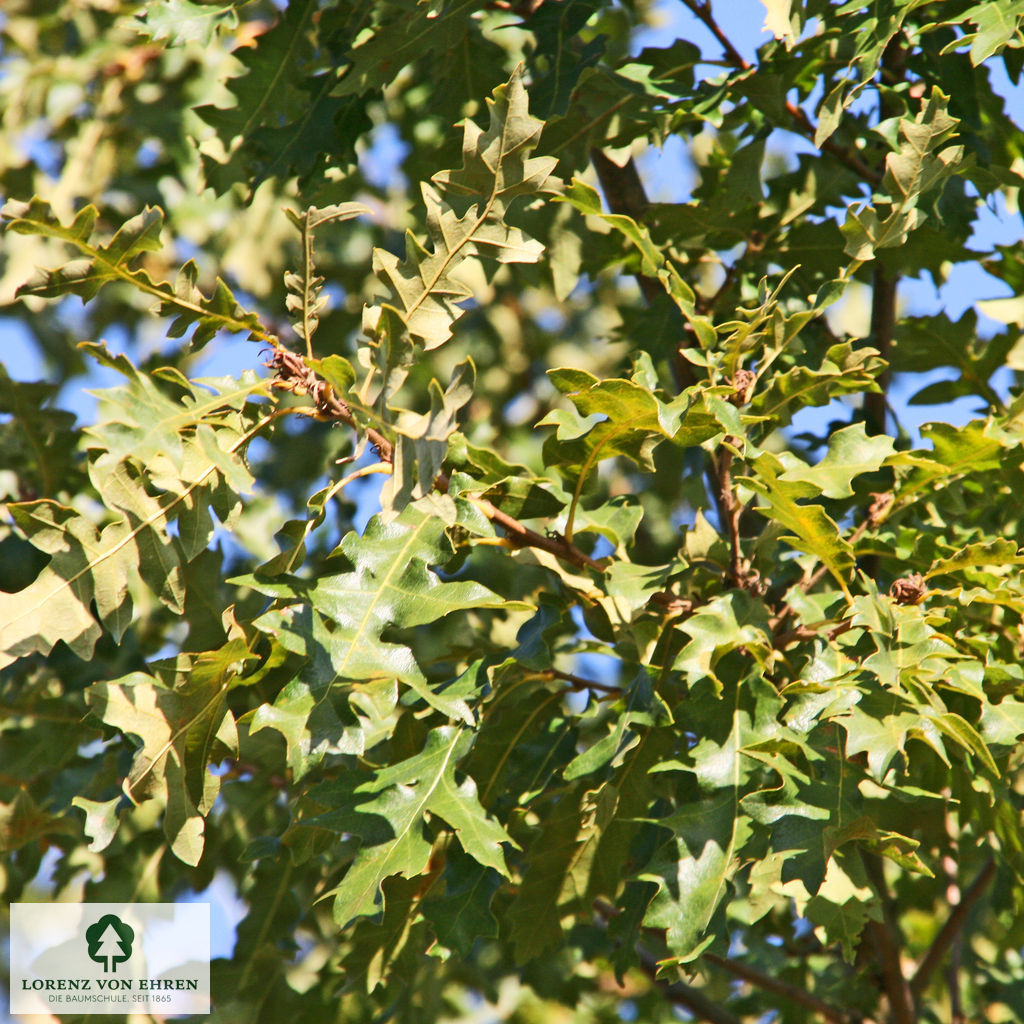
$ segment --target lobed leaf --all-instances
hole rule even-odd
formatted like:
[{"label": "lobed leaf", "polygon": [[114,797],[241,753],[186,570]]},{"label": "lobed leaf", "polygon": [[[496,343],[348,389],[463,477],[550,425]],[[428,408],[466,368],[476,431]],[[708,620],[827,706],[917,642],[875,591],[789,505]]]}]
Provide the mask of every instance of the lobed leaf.
[{"label": "lobed leaf", "polygon": [[[374,339],[380,333],[383,311],[390,306],[415,342],[430,350],[444,344],[450,336],[452,323],[463,314],[458,304],[472,295],[469,289],[454,276],[460,264],[471,256],[489,257],[500,262],[536,262],[543,248],[504,220],[513,199],[555,187],[550,177],[556,162],[553,158],[531,158],[527,155],[537,146],[543,123],[530,115],[520,70],[488,100],[491,124],[486,132],[467,119],[464,130],[462,169],[437,173],[422,189],[432,250],[423,246],[411,232],[407,233],[405,261],[381,249],[374,250],[374,271],[393,296],[388,306],[371,306],[364,311],[363,328]],[[441,197],[444,193],[473,200],[461,216]]]},{"label": "lobed leaf", "polygon": [[442,726],[431,731],[420,754],[373,772],[369,780],[322,784],[312,791],[311,798],[321,810],[304,823],[359,837],[361,844],[342,882],[327,894],[334,897],[334,919],[342,925],[358,917],[375,915],[385,909],[384,880],[397,874],[411,879],[426,869],[432,847],[427,832],[428,821],[444,825],[456,835],[464,851],[480,864],[509,877],[501,844],[514,845],[506,830],[485,812],[477,797],[476,785],[469,777],[458,783],[455,769],[472,744],[472,734],[457,726]]},{"label": "lobed leaf", "polygon": [[65,242],[85,255],[51,271],[42,270],[19,288],[17,294],[57,297],[66,294],[77,294],[85,301],[92,300],[106,284],[123,281],[157,300],[160,315],[176,315],[168,333],[170,337],[181,337],[190,326],[195,325],[191,346],[197,349],[208,342],[219,330],[247,332],[252,339],[272,341],[272,336],[262,330],[258,317],[242,308],[227,285],[218,277],[214,295],[208,298],[197,288],[198,269],[191,259],[181,269],[174,284],[155,283],[144,269],[132,269],[131,264],[138,255],[159,250],[163,216],[162,210],[149,207],[122,225],[108,243],[99,243],[93,237],[98,210],[92,205],[84,207],[67,227],[62,224],[46,201],[35,196],[28,204],[11,199],[0,212],[7,220],[5,230],[56,238]]}]

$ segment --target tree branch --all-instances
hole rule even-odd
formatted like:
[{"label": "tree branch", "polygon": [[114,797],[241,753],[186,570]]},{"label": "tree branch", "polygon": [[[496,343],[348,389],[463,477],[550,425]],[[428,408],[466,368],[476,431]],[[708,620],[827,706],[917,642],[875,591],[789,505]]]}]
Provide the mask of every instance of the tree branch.
[{"label": "tree branch", "polygon": [[861,1015],[829,1004],[803,989],[780,980],[732,959],[720,957],[714,954],[704,954],[703,959],[719,966],[735,976],[742,979],[759,988],[772,992],[809,1009],[819,1014],[831,1024],[860,1024],[863,1020]]},{"label": "tree branch", "polygon": [[[643,222],[643,217],[649,206],[649,201],[634,160],[631,156],[624,165],[617,164],[598,148],[594,147],[590,151],[590,158],[597,174],[600,185],[609,209],[613,214],[627,216],[639,224]],[[635,278],[647,303],[651,304],[665,291],[657,280],[637,271]]]},{"label": "tree branch", "polygon": [[891,905],[891,901],[880,859],[861,851],[861,858],[870,881],[880,901],[882,914],[882,921],[869,920],[866,928],[867,936],[874,947],[876,963],[881,974],[884,992],[889,1003],[892,1024],[915,1024],[917,1018],[912,991],[903,973],[901,962],[901,951],[902,941]]},{"label": "tree branch", "polygon": [[[780,651],[794,641],[814,638],[821,635],[820,630],[812,626],[799,625],[793,629],[775,636],[773,645],[775,649]],[[823,635],[830,642],[839,636],[853,628],[852,619],[846,618],[836,624]],[[791,607],[787,605],[787,610],[792,611]]]},{"label": "tree branch", "polygon": [[569,688],[576,691],[591,690],[611,696],[621,697],[625,691],[620,687],[601,683],[559,670],[553,668],[541,670],[538,674],[546,678],[559,680],[569,683]]},{"label": "tree branch", "polygon": [[669,983],[657,976],[658,965],[655,957],[639,942],[636,947],[642,969],[668,1000],[689,1010],[697,1019],[714,1024],[743,1024],[738,1018],[709,999],[698,989],[681,981]]},{"label": "tree branch", "polygon": [[[699,1020],[706,1021],[710,1024],[743,1024],[738,1018],[706,997],[700,990],[681,981],[670,982],[658,976],[658,960],[640,941],[634,947],[643,971],[667,1000],[685,1008]],[[594,901],[595,921],[601,928],[606,929],[610,918],[618,914],[619,910],[601,896]]]},{"label": "tree branch", "polygon": [[[898,276],[886,270],[881,260],[876,257],[873,273],[872,302],[870,331],[872,339],[882,359],[889,364],[895,327],[895,318]],[[890,378],[888,364],[877,379],[881,391],[866,393],[864,397],[865,426],[868,433],[872,435],[885,433],[888,406],[887,395]]]},{"label": "tree branch", "polygon": [[740,521],[743,511],[743,507],[736,497],[732,482],[731,469],[733,453],[727,445],[738,442],[737,438],[727,437],[724,445],[714,459],[715,475],[715,483],[720,496],[719,513],[723,520],[722,524],[728,535],[730,546],[730,560],[729,573],[732,583],[738,587],[745,587],[748,581],[743,562],[740,532]]},{"label": "tree branch", "polygon": [[[393,464],[394,453],[393,444],[378,430],[360,425],[349,407],[306,363],[301,355],[278,348],[264,365],[275,371],[275,387],[300,394],[307,394],[312,398],[317,416],[342,422],[365,435],[383,463]],[[532,530],[485,499],[475,499],[476,506],[488,518],[506,530],[509,542],[518,547],[530,547],[545,551],[580,568],[589,568],[603,574],[606,567],[561,537],[544,535]],[[433,483],[441,493],[447,493],[450,479],[442,472]]]},{"label": "tree branch", "polygon": [[948,919],[932,943],[917,969],[910,983],[910,990],[916,996],[922,994],[928,983],[931,976],[966,924],[967,918],[982,896],[997,872],[994,858],[989,857],[974,880],[964,892],[960,901],[952,910]]},{"label": "tree branch", "polygon": [[[684,5],[705,25],[722,47],[728,62],[739,71],[752,71],[754,66],[744,58],[722,29],[714,17],[710,0],[680,0]],[[831,154],[861,178],[874,184],[881,180],[881,175],[866,164],[853,152],[828,139],[819,146],[820,150]],[[796,131],[813,141],[817,131],[805,111],[790,100],[786,100],[785,107],[794,123]]]}]

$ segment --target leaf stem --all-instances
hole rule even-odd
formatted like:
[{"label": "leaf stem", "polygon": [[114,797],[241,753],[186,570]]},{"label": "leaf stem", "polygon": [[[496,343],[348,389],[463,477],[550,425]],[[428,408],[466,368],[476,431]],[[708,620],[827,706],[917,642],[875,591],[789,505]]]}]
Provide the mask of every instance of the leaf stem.
[{"label": "leaf stem", "polygon": [[[644,186],[632,157],[621,167],[596,146],[590,149],[590,159],[597,173],[600,185],[609,209],[614,214],[627,216],[640,225],[650,204]],[[683,326],[684,335],[680,342],[673,361],[672,370],[676,386],[680,391],[697,383],[691,364],[682,356],[680,350],[696,346],[692,326],[686,322]],[[652,305],[665,290],[660,282],[638,270],[634,276],[648,305]]]}]

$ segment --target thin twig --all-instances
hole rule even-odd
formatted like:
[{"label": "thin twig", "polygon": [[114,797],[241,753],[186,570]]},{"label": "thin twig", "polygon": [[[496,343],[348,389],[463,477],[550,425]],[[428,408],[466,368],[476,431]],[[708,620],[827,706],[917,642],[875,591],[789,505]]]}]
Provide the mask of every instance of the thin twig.
[{"label": "thin twig", "polygon": [[591,690],[620,698],[624,692],[621,687],[601,683],[573,674],[552,668],[543,670],[539,674],[547,678],[563,681],[570,684],[569,688],[576,691]]},{"label": "thin twig", "polygon": [[825,633],[821,633],[820,629],[813,626],[801,625],[784,633],[775,636],[773,645],[776,650],[782,650],[791,643],[798,640],[811,639],[823,635],[830,642],[839,636],[853,628],[852,619],[846,618],[835,625]]},{"label": "thin twig", "polygon": [[[725,33],[714,17],[710,0],[680,0],[684,5],[706,26],[722,47],[727,59],[732,66],[741,71],[753,71],[753,65],[745,59]],[[862,161],[856,154],[829,139],[820,144],[820,149],[834,156],[860,177],[874,184],[881,180],[881,175]],[[790,100],[786,100],[785,107],[799,133],[813,140],[816,133],[815,127],[804,110]]]},{"label": "thin twig", "polygon": [[961,900],[952,910],[946,922],[932,943],[919,965],[910,983],[910,990],[916,996],[921,995],[929,982],[931,976],[955,940],[961,933],[966,923],[967,918],[976,905],[995,876],[996,866],[995,859],[990,857],[985,862],[975,879],[963,893]]},{"label": "thin twig", "polygon": [[860,1024],[864,1020],[860,1014],[834,1006],[820,999],[804,989],[763,973],[735,960],[707,953],[702,958],[719,966],[736,976],[763,990],[772,992],[819,1014],[831,1024]]},{"label": "thin twig", "polygon": [[[681,981],[671,982],[658,976],[659,965],[656,957],[641,943],[637,942],[634,948],[642,970],[667,1000],[685,1008],[698,1019],[714,1024],[743,1024],[740,1020],[726,1010],[703,995],[699,990]],[[619,909],[604,898],[599,897],[594,902],[595,920],[599,927],[607,929],[609,920],[620,913]]]},{"label": "thin twig", "polygon": [[[366,436],[383,463],[393,464],[394,450],[392,442],[374,428],[361,425],[349,406],[306,363],[301,355],[278,348],[264,364],[276,373],[275,384],[278,388],[311,396],[317,416],[342,422]],[[580,568],[588,568],[603,574],[605,568],[601,563],[561,537],[544,535],[532,530],[485,499],[474,499],[474,503],[486,517],[506,530],[510,542],[517,547],[530,547],[545,551]],[[446,474],[440,473],[433,483],[441,493],[447,493],[450,482]]]}]

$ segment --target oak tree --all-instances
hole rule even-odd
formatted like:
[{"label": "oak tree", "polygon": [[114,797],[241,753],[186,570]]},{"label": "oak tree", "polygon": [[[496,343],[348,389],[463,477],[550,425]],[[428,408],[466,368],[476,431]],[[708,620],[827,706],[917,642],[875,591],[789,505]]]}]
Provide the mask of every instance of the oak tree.
[{"label": "oak tree", "polygon": [[[0,376],[0,844],[4,900],[161,901],[219,886],[242,920],[213,967],[213,1021],[627,1020],[956,1022],[1024,1019],[1022,843],[1024,396],[1024,265],[1018,248],[1024,7],[1020,0],[768,0],[763,4],[626,0],[154,0],[9,0],[0,14],[0,190],[4,198],[0,278],[6,370]],[[969,271],[989,303],[955,303]],[[751,45],[750,16],[768,29]]]}]

